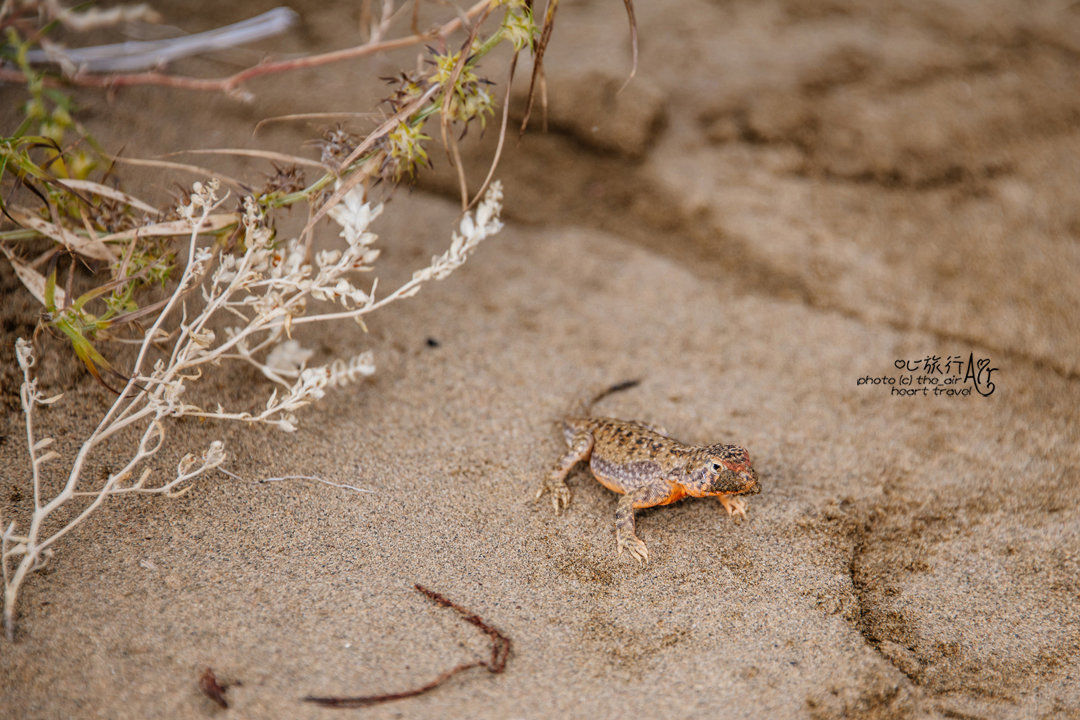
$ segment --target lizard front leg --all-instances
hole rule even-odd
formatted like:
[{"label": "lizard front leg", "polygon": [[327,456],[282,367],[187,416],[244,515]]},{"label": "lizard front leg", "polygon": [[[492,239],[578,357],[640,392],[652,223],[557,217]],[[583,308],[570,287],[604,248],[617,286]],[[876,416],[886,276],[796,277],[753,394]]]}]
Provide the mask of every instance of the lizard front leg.
[{"label": "lizard front leg", "polygon": [[588,459],[593,447],[594,441],[592,434],[586,431],[580,431],[572,435],[568,440],[569,448],[559,460],[545,478],[534,498],[538,500],[547,492],[552,492],[552,502],[556,513],[561,513],[562,509],[568,506],[572,496],[571,491],[565,481],[567,474],[577,463]]},{"label": "lizard front leg", "polygon": [[643,565],[648,562],[648,553],[645,543],[635,534],[635,504],[652,503],[658,495],[666,494],[667,488],[665,483],[664,487],[649,485],[639,487],[621,496],[618,503],[615,516],[617,551],[620,556],[624,548]]}]

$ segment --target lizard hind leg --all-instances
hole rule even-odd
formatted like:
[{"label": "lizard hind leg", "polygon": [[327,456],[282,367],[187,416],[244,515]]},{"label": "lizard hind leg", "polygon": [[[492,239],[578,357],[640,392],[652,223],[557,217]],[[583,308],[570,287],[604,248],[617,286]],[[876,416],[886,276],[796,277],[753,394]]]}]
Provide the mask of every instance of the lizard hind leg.
[{"label": "lizard hind leg", "polygon": [[588,459],[591,453],[594,441],[591,433],[586,431],[579,431],[567,437],[569,448],[563,455],[545,477],[534,498],[538,500],[547,492],[551,492],[553,506],[557,514],[569,505],[572,495],[571,491],[565,480],[566,476],[577,463]]}]

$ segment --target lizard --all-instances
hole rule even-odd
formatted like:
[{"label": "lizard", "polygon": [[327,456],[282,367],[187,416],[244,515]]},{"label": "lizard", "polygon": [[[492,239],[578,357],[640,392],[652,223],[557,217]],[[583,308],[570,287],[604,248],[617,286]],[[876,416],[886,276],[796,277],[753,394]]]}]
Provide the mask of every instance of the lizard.
[{"label": "lizard", "polygon": [[621,555],[624,549],[642,565],[648,563],[648,551],[644,542],[636,535],[635,510],[674,503],[686,497],[716,496],[730,517],[746,517],[746,504],[739,496],[760,493],[760,484],[747,450],[743,446],[728,444],[692,445],[683,443],[669,436],[663,429],[645,423],[591,415],[591,408],[608,395],[637,386],[640,380],[631,380],[611,386],[580,407],[580,412],[566,417],[561,424],[568,448],[545,477],[535,497],[538,501],[549,491],[556,515],[568,507],[572,496],[565,477],[580,462],[588,461],[591,472],[604,487],[621,495],[615,514],[617,554]]}]

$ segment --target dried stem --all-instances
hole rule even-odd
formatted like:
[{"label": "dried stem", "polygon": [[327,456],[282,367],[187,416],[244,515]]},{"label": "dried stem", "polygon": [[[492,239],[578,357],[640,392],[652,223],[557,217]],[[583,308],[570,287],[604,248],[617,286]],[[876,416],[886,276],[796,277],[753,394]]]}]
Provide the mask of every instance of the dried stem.
[{"label": "dried stem", "polygon": [[484,194],[493,178],[500,160],[505,141],[508,124],[510,103],[510,93],[518,59],[519,53],[515,52],[512,58],[508,73],[508,77],[505,90],[498,141],[489,170],[483,182],[476,195],[468,205],[466,209],[473,207]]},{"label": "dried stem", "polygon": [[[189,90],[234,93],[246,82],[261,76],[316,67],[415,45],[446,37],[463,26],[463,20],[474,17],[492,5],[492,0],[480,0],[467,10],[462,17],[458,17],[429,32],[415,34],[391,40],[380,40],[377,36],[359,46],[293,59],[261,63],[224,78],[200,78],[172,75],[155,71],[129,74],[101,74],[78,73],[62,78],[63,83],[89,87],[112,88],[143,85],[154,85]],[[27,79],[22,71],[0,68],[0,81],[25,83]],[[48,77],[47,81],[54,85],[62,83]]]},{"label": "dried stem", "polygon": [[442,673],[430,682],[408,690],[392,693],[352,697],[330,697],[306,696],[302,700],[326,707],[341,708],[351,708],[364,707],[417,696],[433,690],[457,674],[478,667],[483,667],[493,674],[500,674],[504,672],[511,648],[510,639],[472,612],[455,603],[444,596],[419,584],[415,584],[414,588],[439,605],[453,609],[461,615],[465,621],[477,627],[490,637],[492,645],[490,658],[461,664]]}]

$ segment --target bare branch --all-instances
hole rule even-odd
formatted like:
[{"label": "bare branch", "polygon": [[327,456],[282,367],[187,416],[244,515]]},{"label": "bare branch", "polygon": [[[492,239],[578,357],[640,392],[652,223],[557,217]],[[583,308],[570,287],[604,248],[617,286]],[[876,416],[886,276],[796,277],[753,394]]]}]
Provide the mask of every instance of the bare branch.
[{"label": "bare branch", "polygon": [[[108,74],[100,75],[81,72],[62,78],[62,83],[81,86],[113,89],[128,86],[153,85],[188,90],[220,92],[236,94],[241,86],[251,80],[261,76],[315,67],[369,56],[375,54],[428,42],[436,38],[444,38],[462,27],[462,18],[456,18],[432,31],[384,41],[372,41],[350,48],[281,61],[261,63],[224,78],[201,78],[172,75],[155,71],[130,74]],[[0,67],[0,81],[24,83],[27,79],[21,71]],[[465,18],[472,18],[486,9],[493,0],[480,0],[465,12]],[[49,78],[50,83],[55,85],[59,81]]]}]

